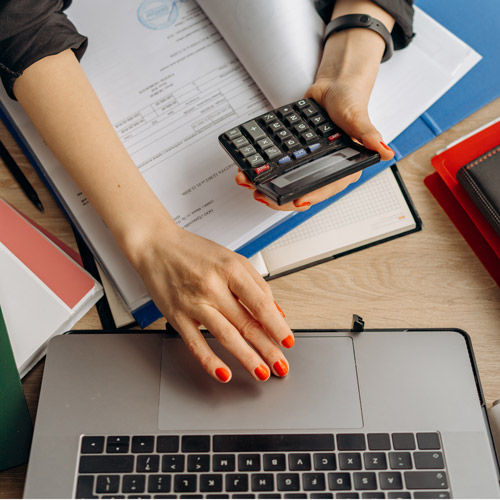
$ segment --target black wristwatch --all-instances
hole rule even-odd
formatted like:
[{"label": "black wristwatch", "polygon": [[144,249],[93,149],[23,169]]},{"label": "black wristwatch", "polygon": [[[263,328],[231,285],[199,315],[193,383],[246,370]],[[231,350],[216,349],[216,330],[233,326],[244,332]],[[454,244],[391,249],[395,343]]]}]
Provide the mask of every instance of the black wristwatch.
[{"label": "black wristwatch", "polygon": [[366,14],[351,14],[347,15],[341,16],[330,21],[326,27],[323,43],[324,46],[329,37],[334,33],[347,29],[354,28],[365,28],[376,32],[384,39],[386,47],[382,58],[382,62],[388,61],[394,52],[393,43],[391,35],[382,22]]}]

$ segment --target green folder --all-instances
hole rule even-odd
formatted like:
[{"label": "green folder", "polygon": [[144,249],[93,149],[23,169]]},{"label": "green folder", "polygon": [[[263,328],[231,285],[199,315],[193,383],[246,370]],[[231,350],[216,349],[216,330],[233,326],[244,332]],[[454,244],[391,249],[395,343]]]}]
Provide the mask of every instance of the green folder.
[{"label": "green folder", "polygon": [[22,464],[28,461],[33,429],[32,423],[11,346],[3,316],[0,308],[0,470],[2,470]]}]

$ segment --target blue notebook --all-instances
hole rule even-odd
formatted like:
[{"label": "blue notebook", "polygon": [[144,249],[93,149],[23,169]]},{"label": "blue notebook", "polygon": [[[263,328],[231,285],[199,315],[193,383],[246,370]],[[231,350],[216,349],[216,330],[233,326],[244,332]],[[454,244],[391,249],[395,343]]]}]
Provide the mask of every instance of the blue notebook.
[{"label": "blue notebook", "polygon": [[[481,8],[471,8],[471,4],[465,0],[444,1],[416,0],[415,4],[481,54],[483,59],[425,113],[389,144],[396,153],[395,160],[401,159],[414,151],[500,95],[500,62],[494,48],[500,46],[500,31],[496,25],[500,14],[500,3],[496,0],[486,0],[481,3]],[[337,195],[301,213],[296,213],[238,249],[239,253],[248,257],[258,252],[306,220],[388,167],[396,162],[392,160],[377,164],[364,170],[359,181]],[[162,316],[152,301],[151,301],[133,312],[133,316],[142,328]],[[0,115],[35,167],[37,162],[29,147],[0,107]]]}]

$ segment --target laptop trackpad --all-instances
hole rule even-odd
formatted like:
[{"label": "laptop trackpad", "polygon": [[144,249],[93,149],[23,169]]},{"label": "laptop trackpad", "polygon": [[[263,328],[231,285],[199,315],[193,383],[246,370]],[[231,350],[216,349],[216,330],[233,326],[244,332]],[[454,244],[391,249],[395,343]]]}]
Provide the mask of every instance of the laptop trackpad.
[{"label": "laptop trackpad", "polygon": [[164,339],[162,345],[162,373],[160,391],[159,430],[171,431],[264,430],[351,428],[361,428],[362,421],[353,345],[351,337],[333,337],[309,336],[296,338],[295,348],[285,352],[291,367],[290,373],[282,379],[273,376],[266,382],[257,382],[213,339],[207,339],[213,350],[228,363],[233,372],[233,379],[227,384],[220,384],[207,375],[188,351],[181,339]]}]

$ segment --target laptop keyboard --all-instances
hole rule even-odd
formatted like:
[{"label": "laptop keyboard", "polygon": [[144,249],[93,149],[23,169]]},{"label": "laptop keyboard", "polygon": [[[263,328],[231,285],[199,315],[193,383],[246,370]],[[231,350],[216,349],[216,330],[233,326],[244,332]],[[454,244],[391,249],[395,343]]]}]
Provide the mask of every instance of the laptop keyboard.
[{"label": "laptop keyboard", "polygon": [[286,434],[239,435],[82,436],[75,494],[76,498],[280,498],[450,498],[450,494],[444,455],[439,434],[435,432],[416,433]]}]

